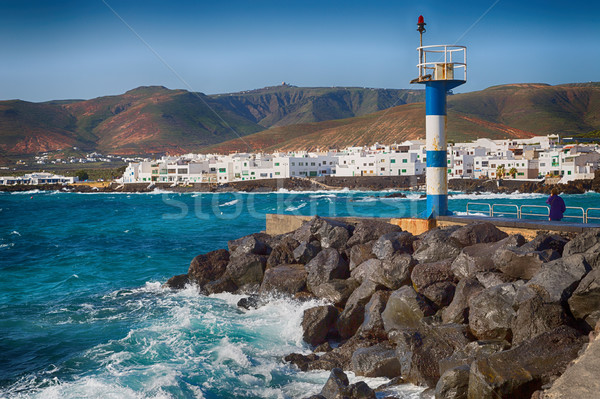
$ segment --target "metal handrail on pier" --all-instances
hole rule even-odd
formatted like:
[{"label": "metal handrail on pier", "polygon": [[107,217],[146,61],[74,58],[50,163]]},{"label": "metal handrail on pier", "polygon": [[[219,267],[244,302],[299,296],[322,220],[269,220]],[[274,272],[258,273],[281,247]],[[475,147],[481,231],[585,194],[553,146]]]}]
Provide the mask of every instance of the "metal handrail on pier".
[{"label": "metal handrail on pier", "polygon": [[[550,207],[543,205],[530,205],[526,204],[519,206],[515,204],[496,204],[484,203],[468,202],[466,207],[467,215],[475,213],[487,213],[489,217],[505,215],[513,215],[518,219],[523,219],[524,216],[549,218]],[[600,211],[600,208],[589,208],[585,209],[581,207],[566,207],[566,210],[576,210],[582,214],[578,215],[570,215],[564,214],[562,218],[581,219],[583,223],[589,223],[589,219],[600,220],[600,216],[589,216],[590,211]],[[516,212],[496,210],[496,207],[506,207],[515,208]],[[473,209],[473,207],[487,207],[487,210],[481,210]],[[534,212],[535,209],[545,209],[545,213]]]}]

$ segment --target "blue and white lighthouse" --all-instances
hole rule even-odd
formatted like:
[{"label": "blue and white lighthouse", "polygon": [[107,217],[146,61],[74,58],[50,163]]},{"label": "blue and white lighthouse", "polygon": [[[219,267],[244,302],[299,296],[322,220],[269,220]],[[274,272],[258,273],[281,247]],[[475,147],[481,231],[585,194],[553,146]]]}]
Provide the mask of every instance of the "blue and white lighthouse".
[{"label": "blue and white lighthouse", "polygon": [[423,16],[419,16],[417,29],[420,33],[419,61],[418,65],[419,77],[410,82],[426,84],[426,185],[427,201],[426,218],[448,215],[448,188],[447,179],[448,173],[446,131],[447,118],[446,111],[446,95],[448,91],[466,82],[467,65],[466,60],[466,47],[453,45],[439,45],[423,46],[422,35],[426,31]]}]

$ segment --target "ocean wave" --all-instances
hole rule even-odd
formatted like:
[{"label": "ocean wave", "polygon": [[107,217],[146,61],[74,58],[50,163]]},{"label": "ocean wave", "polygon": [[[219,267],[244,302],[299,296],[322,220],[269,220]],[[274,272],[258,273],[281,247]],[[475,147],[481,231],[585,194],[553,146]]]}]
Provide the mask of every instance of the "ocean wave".
[{"label": "ocean wave", "polygon": [[12,243],[7,243],[3,244],[0,244],[0,249],[3,249],[15,247],[13,246],[16,244]]},{"label": "ocean wave", "polygon": [[522,193],[516,192],[514,193],[492,193],[470,194],[463,193],[451,194],[448,196],[449,200],[496,200],[500,199],[509,200],[537,199],[543,198],[547,198],[549,196],[546,194],[534,193]]},{"label": "ocean wave", "polygon": [[235,199],[235,200],[230,201],[219,205],[219,207],[223,207],[230,206],[237,204],[239,201],[239,199]]},{"label": "ocean wave", "polygon": [[331,193],[327,194],[313,194],[308,196],[311,198],[317,199],[328,198],[335,198],[336,196],[336,194],[332,194]]},{"label": "ocean wave", "polygon": [[14,235],[21,236],[21,235],[18,231],[14,230],[10,233],[10,235]]},{"label": "ocean wave", "polygon": [[293,212],[305,207],[308,204],[305,202],[295,206],[289,206],[284,210],[287,212]]}]

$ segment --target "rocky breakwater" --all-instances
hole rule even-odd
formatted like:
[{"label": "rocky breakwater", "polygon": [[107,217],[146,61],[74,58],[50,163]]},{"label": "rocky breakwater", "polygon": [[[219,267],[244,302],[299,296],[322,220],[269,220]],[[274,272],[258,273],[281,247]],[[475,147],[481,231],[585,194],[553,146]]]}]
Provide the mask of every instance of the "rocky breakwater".
[{"label": "rocky breakwater", "polygon": [[600,230],[591,230],[570,240],[558,235],[542,234],[528,242],[520,235],[509,236],[489,223],[476,223],[461,227],[437,228],[416,237],[395,226],[374,220],[365,220],[353,225],[315,217],[290,234],[275,236],[259,233],[228,242],[228,248],[199,255],[193,259],[187,274],[173,277],[165,284],[175,289],[194,283],[204,295],[226,291],[249,295],[237,304],[246,308],[259,306],[272,295],[287,295],[298,299],[319,298],[326,304],[305,310],[302,323],[303,338],[314,352],[289,354],[284,359],[302,370],[331,370],[330,378],[316,398],[375,398],[375,391],[365,383],[350,384],[344,371],[350,371],[359,376],[391,378],[391,384],[411,383],[428,387],[425,392],[438,398],[528,398],[534,395],[540,396],[580,353],[588,341],[587,335],[597,324],[600,317]]}]

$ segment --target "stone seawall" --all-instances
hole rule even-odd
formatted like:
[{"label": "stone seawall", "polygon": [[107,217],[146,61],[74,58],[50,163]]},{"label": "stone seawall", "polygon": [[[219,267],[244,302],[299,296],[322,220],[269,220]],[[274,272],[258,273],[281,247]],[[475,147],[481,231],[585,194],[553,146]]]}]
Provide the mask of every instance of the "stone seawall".
[{"label": "stone seawall", "polygon": [[175,290],[193,283],[201,294],[231,292],[248,295],[237,304],[242,308],[258,307],[272,296],[286,295],[297,299],[318,298],[329,304],[305,310],[301,328],[305,342],[314,352],[310,354],[291,353],[281,360],[300,370],[331,370],[331,375],[322,391],[312,398],[375,398],[376,392],[365,383],[349,384],[345,373],[350,370],[359,376],[391,378],[390,384],[411,383],[427,387],[438,398],[519,398],[540,397],[579,355],[588,341],[588,334],[600,323],[600,229],[588,229],[582,233],[565,235],[543,232],[529,240],[520,234],[508,234],[490,223],[481,222],[433,228],[421,234],[412,234],[390,220],[303,218],[287,220],[286,232],[282,234],[257,233],[228,242],[228,248],[195,256],[186,274],[175,276],[165,284]]}]

